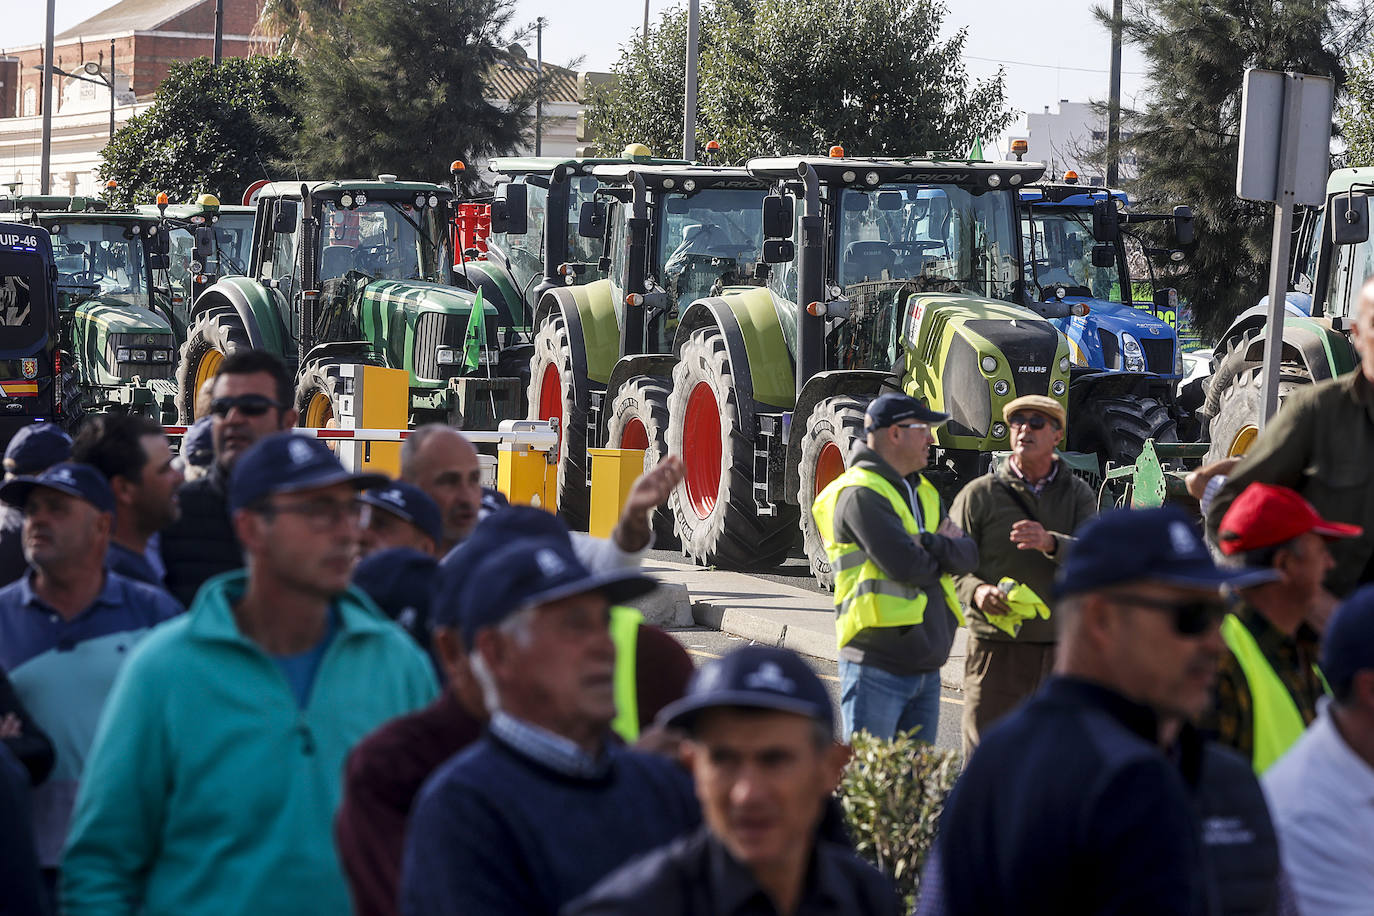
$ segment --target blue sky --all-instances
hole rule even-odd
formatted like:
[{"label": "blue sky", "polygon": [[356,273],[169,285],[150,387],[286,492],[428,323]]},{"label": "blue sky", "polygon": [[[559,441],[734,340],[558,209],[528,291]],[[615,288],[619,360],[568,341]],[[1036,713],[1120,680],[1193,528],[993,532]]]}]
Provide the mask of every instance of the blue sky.
[{"label": "blue sky", "polygon": [[[1091,3],[1038,0],[984,0],[974,4],[966,1],[952,5],[945,20],[946,34],[967,27],[966,64],[972,77],[989,76],[1004,66],[1008,76],[1008,101],[1021,112],[1038,111],[1063,99],[1082,101],[1105,98],[1108,89],[1109,35],[1091,17]],[[643,22],[644,0],[595,0],[575,5],[564,0],[517,0],[515,22],[522,23],[545,17],[544,50],[547,59],[558,64],[582,56],[585,69],[608,69],[616,59],[618,46],[633,39]],[[3,0],[7,24],[4,40],[10,48],[37,43],[43,40],[44,8],[42,0]],[[115,0],[56,0],[56,29],[59,33],[112,4]],[[1141,58],[1128,48],[1123,61],[1123,92],[1127,103],[1143,87]],[[649,0],[651,21],[674,3],[663,0]]]}]

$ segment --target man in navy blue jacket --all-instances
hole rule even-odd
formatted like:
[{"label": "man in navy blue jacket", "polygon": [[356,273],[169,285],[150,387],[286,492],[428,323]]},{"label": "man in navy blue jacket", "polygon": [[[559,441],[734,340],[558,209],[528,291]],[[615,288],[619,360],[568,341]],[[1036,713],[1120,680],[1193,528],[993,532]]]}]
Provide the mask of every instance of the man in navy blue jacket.
[{"label": "man in navy blue jacket", "polygon": [[[555,530],[481,544],[457,589],[437,587],[433,623],[459,627],[491,717],[486,735],[440,768],[421,791],[409,823],[401,883],[401,912],[407,916],[450,916],[454,914],[553,914],[633,856],[668,842],[700,823],[700,812],[686,773],[669,759],[624,748],[610,740],[616,707],[615,646],[610,632],[609,607],[650,591],[655,581],[631,569],[592,574],[579,559],[561,522]],[[519,529],[493,517],[488,524],[496,531]],[[504,513],[538,511],[513,507]]]},{"label": "man in navy blue jacket", "polygon": [[1054,676],[1036,696],[996,725],[970,759],[945,811],[931,872],[938,890],[923,899],[921,910],[956,914],[1054,914],[1058,916],[1121,914],[1199,916],[1207,911],[1201,838],[1189,795],[1177,768],[1158,748],[1160,716],[1190,720],[1207,705],[1223,643],[1219,629],[1223,611],[1219,590],[1226,582],[1242,587],[1270,574],[1265,571],[1218,569],[1186,516],[1174,509],[1107,513],[1085,525],[1055,584],[1060,637]]}]

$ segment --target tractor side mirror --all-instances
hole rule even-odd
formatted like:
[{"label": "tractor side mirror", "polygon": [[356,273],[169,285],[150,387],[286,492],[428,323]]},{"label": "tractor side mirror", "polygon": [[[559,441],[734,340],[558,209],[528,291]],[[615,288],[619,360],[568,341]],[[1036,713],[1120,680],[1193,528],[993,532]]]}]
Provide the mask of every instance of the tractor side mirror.
[{"label": "tractor side mirror", "polygon": [[272,233],[289,234],[294,233],[299,219],[299,202],[292,200],[281,199],[275,203],[272,225]]},{"label": "tractor side mirror", "polygon": [[203,264],[209,261],[213,256],[215,247],[214,229],[203,226],[196,228],[194,235],[194,245],[193,258]]},{"label": "tractor side mirror", "polygon": [[795,245],[791,239],[766,239],[762,245],[760,260],[766,264],[772,264],[789,262],[795,259]]},{"label": "tractor side mirror", "polygon": [[[794,200],[791,196],[770,195],[763,197],[762,210],[762,227],[765,238],[774,239],[788,239],[792,236],[795,219]],[[784,260],[792,260],[790,256]]]},{"label": "tractor side mirror", "polygon": [[1174,207],[1174,231],[1176,244],[1180,247],[1186,247],[1192,245],[1195,239],[1194,216],[1190,206],[1183,205]]},{"label": "tractor side mirror", "polygon": [[1095,200],[1093,206],[1093,235],[1095,240],[1100,243],[1113,243],[1120,237],[1119,216],[1114,199],[1109,198],[1105,200]]},{"label": "tractor side mirror", "polygon": [[1330,207],[1332,235],[1335,245],[1348,245],[1366,242],[1369,237],[1369,200],[1365,194],[1344,194],[1333,197]]},{"label": "tractor side mirror", "polygon": [[1093,246],[1091,256],[1092,265],[1096,268],[1111,268],[1115,266],[1116,262],[1116,252],[1114,246],[1110,244],[1098,244]]},{"label": "tractor side mirror", "polygon": [[1179,303],[1177,290],[1170,288],[1164,288],[1153,291],[1153,304],[1155,315],[1162,316],[1171,313],[1177,313]]},{"label": "tractor side mirror", "polygon": [[152,249],[153,253],[165,256],[170,254],[170,234],[166,225],[160,225],[157,232],[152,237]]},{"label": "tractor side mirror", "polygon": [[605,224],[605,205],[598,201],[590,200],[582,203],[579,214],[578,227],[578,232],[581,237],[588,238],[601,238],[604,232]]},{"label": "tractor side mirror", "polygon": [[491,210],[491,231],[495,234],[522,235],[528,233],[528,188],[523,182],[511,182],[498,186]]}]

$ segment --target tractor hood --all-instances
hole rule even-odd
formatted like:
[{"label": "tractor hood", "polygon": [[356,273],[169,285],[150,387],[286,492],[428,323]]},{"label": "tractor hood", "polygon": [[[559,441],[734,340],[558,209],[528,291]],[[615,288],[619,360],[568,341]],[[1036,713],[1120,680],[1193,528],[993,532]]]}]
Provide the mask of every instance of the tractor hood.
[{"label": "tractor hood", "polygon": [[1129,335],[1139,346],[1146,365],[1142,368],[1137,364],[1132,371],[1145,371],[1169,377],[1177,375],[1176,359],[1177,333],[1171,325],[1147,311],[1110,300],[1089,299],[1070,296],[1065,301],[1086,303],[1089,307],[1089,315],[1052,320],[1053,324],[1069,339],[1072,358],[1075,364],[1097,369],[1118,370],[1126,368],[1125,354],[1135,347],[1122,335]]},{"label": "tractor hood", "polygon": [[[388,365],[405,369],[411,374],[411,386],[434,387],[446,384],[446,377],[456,371],[452,362],[440,362],[440,351],[462,347],[476,298],[475,292],[429,282],[381,280],[368,283],[362,292],[358,304],[364,337],[384,352]],[[495,306],[484,301],[485,333],[488,354],[494,355],[499,312]]]},{"label": "tractor hood", "polygon": [[166,319],[146,307],[133,306],[118,300],[90,299],[79,305],[74,312],[72,324],[73,349],[79,363],[83,383],[101,386],[120,386],[137,377],[144,379],[165,379],[173,376],[176,344],[172,328]]},{"label": "tractor hood", "polygon": [[139,334],[171,338],[173,332],[166,318],[146,307],[130,305],[121,301],[94,298],[84,301],[76,310],[76,319],[98,329],[100,333],[119,334]]},{"label": "tractor hood", "polygon": [[[362,297],[363,308],[402,309],[408,312],[435,312],[468,315],[477,295],[473,292],[435,283],[416,281],[379,280],[367,284]],[[484,302],[484,314],[494,319],[498,312],[495,306]]]},{"label": "tractor hood", "polygon": [[918,293],[908,297],[903,329],[907,363],[905,386],[909,394],[926,399],[932,408],[949,413],[952,419],[937,432],[937,443],[948,448],[1002,449],[1007,447],[1007,431],[1002,419],[1002,407],[1021,394],[1043,394],[1065,402],[1069,372],[1068,343],[1055,327],[1027,308],[964,294]]}]

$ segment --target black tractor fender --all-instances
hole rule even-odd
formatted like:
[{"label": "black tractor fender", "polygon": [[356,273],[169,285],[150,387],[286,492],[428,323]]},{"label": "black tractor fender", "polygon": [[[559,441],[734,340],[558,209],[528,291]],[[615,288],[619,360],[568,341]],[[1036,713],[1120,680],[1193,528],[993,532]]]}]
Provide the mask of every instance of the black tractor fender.
[{"label": "black tractor fender", "polygon": [[1068,395],[1068,415],[1071,420],[1075,410],[1089,400],[1098,397],[1148,396],[1150,386],[1157,381],[1158,376],[1144,372],[1104,371],[1072,373]]},{"label": "black tractor fender", "polygon": [[[1324,338],[1325,332],[1313,325],[1306,324],[1295,326],[1284,325],[1281,361],[1299,363],[1307,369],[1313,381],[1318,382],[1332,377],[1332,367],[1327,355]],[[1267,332],[1262,331],[1248,342],[1245,352],[1244,362],[1262,363]]]},{"label": "black tractor fender", "polygon": [[188,320],[188,326],[202,313],[214,307],[227,306],[234,309],[248,336],[251,346],[255,349],[264,348],[265,338],[254,311],[244,293],[234,285],[217,283],[204,292],[196,301]]},{"label": "black tractor fender", "polygon": [[878,370],[835,370],[818,373],[805,383],[794,407],[787,437],[785,492],[795,496],[800,487],[801,442],[804,437],[807,419],[819,403],[826,398],[843,395],[876,397],[885,391],[900,392],[900,379],[894,374]]},{"label": "black tractor fender", "polygon": [[361,341],[339,341],[323,343],[314,347],[305,355],[300,364],[302,370],[314,362],[354,363],[381,366],[387,365],[369,341]]}]

